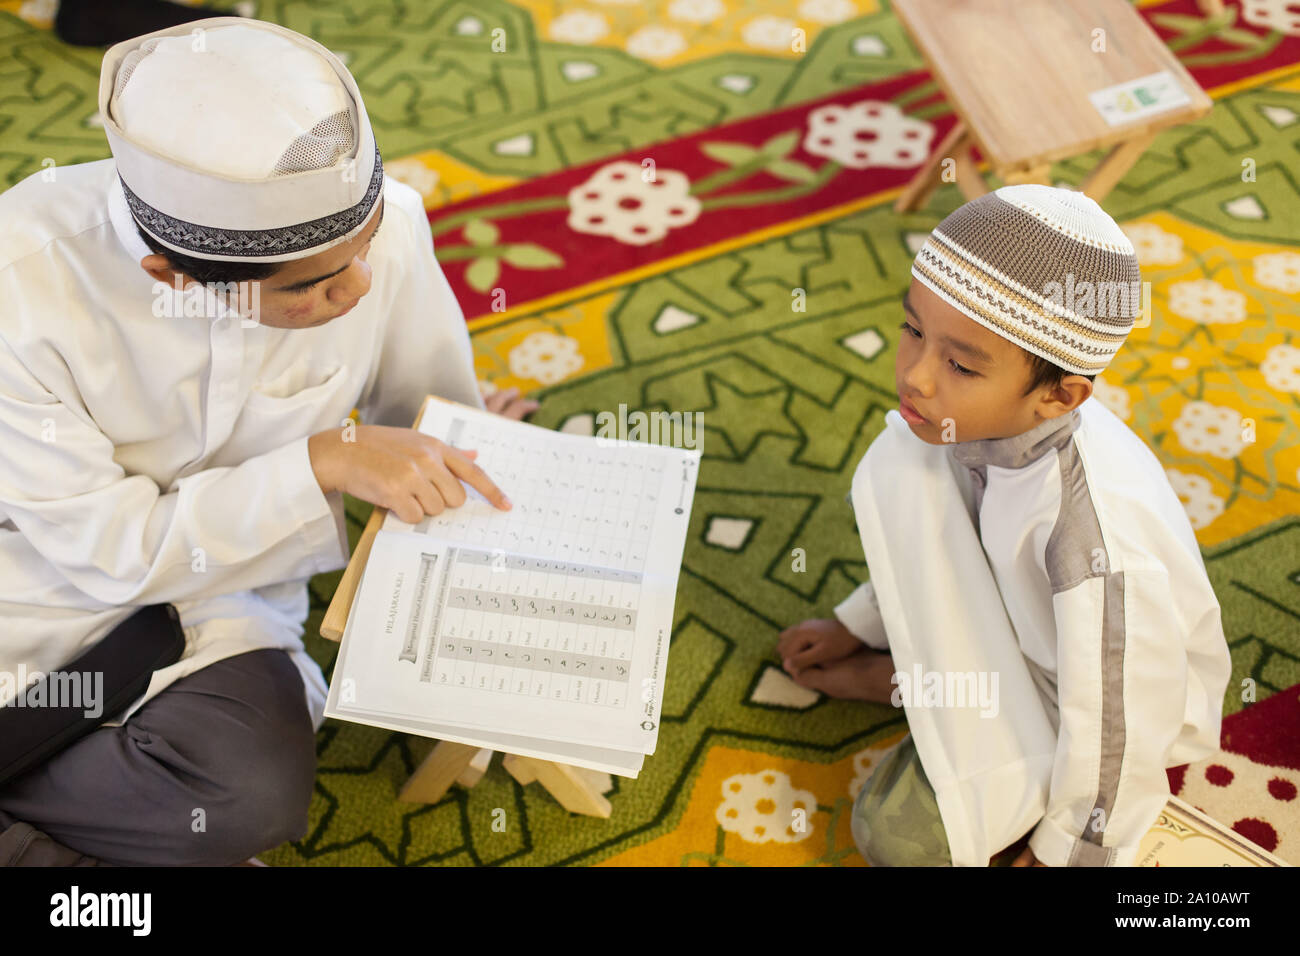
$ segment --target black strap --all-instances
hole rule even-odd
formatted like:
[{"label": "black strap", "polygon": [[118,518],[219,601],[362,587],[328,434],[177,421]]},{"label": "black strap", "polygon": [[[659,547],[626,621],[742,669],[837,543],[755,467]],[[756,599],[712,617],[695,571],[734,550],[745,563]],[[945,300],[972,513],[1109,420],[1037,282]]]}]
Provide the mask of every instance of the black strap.
[{"label": "black strap", "polygon": [[[28,771],[119,714],[146,691],[154,671],[178,661],[185,648],[185,636],[176,610],[170,603],[141,607],[81,656],[21,691],[18,697],[0,709],[0,786]],[[79,700],[66,700],[73,688],[79,688]],[[33,706],[19,706],[20,700]]]}]

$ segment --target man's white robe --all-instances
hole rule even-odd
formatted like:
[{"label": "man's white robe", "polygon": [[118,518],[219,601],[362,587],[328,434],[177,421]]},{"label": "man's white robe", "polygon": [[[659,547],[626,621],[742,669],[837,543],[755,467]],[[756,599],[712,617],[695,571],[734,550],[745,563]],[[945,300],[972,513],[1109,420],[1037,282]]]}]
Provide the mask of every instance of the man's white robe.
[{"label": "man's white robe", "polygon": [[348,553],[340,493],[322,494],[311,469],[306,440],[313,433],[340,426],[355,406],[366,423],[409,426],[428,392],[482,408],[464,316],[437,262],[420,197],[409,186],[387,179],[383,222],[367,259],[373,270],[371,290],[350,313],[319,327],[296,330],[249,325],[231,313],[217,318],[164,314],[184,307],[184,298],[160,289],[138,264],[148,252],[128,213],[111,159],[37,173],[0,195],[0,615],[0,671],[30,676],[66,665],[140,605],[173,602],[186,631],[183,659],[155,673],[146,693],[114,722],[120,723],[171,683],[217,660],[260,648],[283,648],[300,668],[314,725],[322,723],[326,686],[302,644],[309,576],[345,566]]},{"label": "man's white robe", "polygon": [[1218,748],[1223,698],[1232,667],[1216,600],[1191,525],[1158,460],[1137,436],[1093,396],[1074,411],[1012,438],[934,445],[919,439],[895,409],[855,472],[851,498],[871,577],[834,610],[839,620],[871,646],[891,653],[897,673],[938,672],[945,685],[957,674],[997,676],[997,715],[981,716],[981,707],[926,706],[920,693],[902,700],[919,757],[933,786],[955,865],[986,865],[992,856],[1033,829],[1029,847],[1047,865],[1132,865],[1140,842],[1169,797],[1165,768],[1201,759]]}]

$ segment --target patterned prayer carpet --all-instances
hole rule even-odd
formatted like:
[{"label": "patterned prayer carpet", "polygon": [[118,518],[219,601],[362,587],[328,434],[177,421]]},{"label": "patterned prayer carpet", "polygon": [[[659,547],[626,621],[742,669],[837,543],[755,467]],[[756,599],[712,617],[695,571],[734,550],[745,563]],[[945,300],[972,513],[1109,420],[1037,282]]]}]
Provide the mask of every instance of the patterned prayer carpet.
[{"label": "patterned prayer carpet", "polygon": [[[447,864],[860,865],[846,817],[860,782],[906,730],[898,710],[822,698],[786,680],[773,651],[777,633],[795,621],[828,613],[867,571],[845,497],[854,468],[895,402],[891,367],[901,296],[917,244],[962,198],[948,185],[919,213],[897,217],[889,201],[955,120],[896,17],[878,0],[444,0],[287,0],[259,3],[258,15],[309,34],[344,55],[362,88],[389,171],[425,195],[439,258],[469,320],[480,378],[491,388],[518,385],[544,399],[535,423],[588,433],[599,410],[703,411],[704,457],[678,592],[659,746],[636,781],[613,777],[611,820],[569,815],[536,785],[520,787],[495,760],[483,780],[428,807],[395,802],[394,793],[432,746],[430,740],[329,720],[319,735],[319,777],[307,837],[264,855],[271,864]],[[1300,19],[1286,0],[1244,0],[1210,21],[1188,0],[1137,5],[1217,104],[1203,120],[1163,133],[1104,203],[1132,236],[1152,289],[1153,323],[1133,333],[1096,391],[1155,451],[1188,509],[1220,602],[1234,664],[1219,755],[1169,774],[1175,792],[1292,863],[1300,863],[1300,405],[1300,183]],[[0,1],[0,175],[10,184],[42,167],[108,156],[94,106],[100,51],[66,47],[48,33],[49,3]],[[315,578],[306,643],[329,676],[336,648],[315,635],[338,574]],[[870,148],[822,135],[827,108],[860,105],[851,120]],[[1077,186],[1099,153],[1054,165],[1053,180]],[[354,541],[370,509],[349,502]],[[653,190],[636,175],[650,160],[662,185]],[[809,810],[803,833],[786,825],[799,806]],[[640,197],[609,202],[616,181]]]}]

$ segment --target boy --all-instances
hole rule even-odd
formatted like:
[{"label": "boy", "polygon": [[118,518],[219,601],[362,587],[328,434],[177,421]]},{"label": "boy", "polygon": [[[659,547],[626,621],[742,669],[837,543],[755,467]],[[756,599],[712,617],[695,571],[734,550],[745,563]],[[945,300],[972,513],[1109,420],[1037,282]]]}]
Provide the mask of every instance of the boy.
[{"label": "boy", "polygon": [[1133,865],[1138,845],[1169,797],[1165,768],[1204,758],[1217,748],[1230,659],[1215,598],[1190,524],[1155,455],[1092,394],[1093,382],[1120,347],[1140,310],[1140,272],[1130,241],[1098,204],[1078,192],[1038,185],[1006,186],[959,208],[939,224],[917,254],[905,299],[895,374],[900,403],[856,470],[851,498],[871,577],[835,609],[835,620],[808,620],[783,632],[777,649],[795,682],[827,694],[904,705],[910,734],[865,783],[854,807],[853,834],[863,856],[876,865],[987,865],[992,856],[1031,833],[1016,865]]},{"label": "boy", "polygon": [[[104,56],[99,103],[114,158],[37,173],[0,196],[0,428],[6,444],[0,467],[0,673],[48,673],[78,658],[142,605],[174,604],[186,641],[180,660],[154,671],[146,692],[114,719],[0,788],[0,863],[229,864],[305,834],[326,690],[321,671],[302,646],[308,578],[347,562],[341,491],[391,509],[408,522],[464,503],[466,481],[504,510],[509,503],[472,456],[409,428],[427,392],[481,407],[464,317],[436,261],[421,199],[413,189],[386,178],[360,93],[340,59],[316,42],[273,24],[215,17],[118,44]],[[532,410],[506,393],[485,406],[515,419]],[[359,407],[365,425],[345,421]]]}]

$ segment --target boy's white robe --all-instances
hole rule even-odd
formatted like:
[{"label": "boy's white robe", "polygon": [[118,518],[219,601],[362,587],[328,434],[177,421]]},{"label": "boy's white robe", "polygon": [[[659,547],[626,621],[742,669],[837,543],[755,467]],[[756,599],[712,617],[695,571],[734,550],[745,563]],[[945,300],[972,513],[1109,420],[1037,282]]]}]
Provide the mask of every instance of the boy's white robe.
[{"label": "boy's white robe", "polygon": [[350,313],[319,327],[296,330],[248,326],[236,316],[165,315],[185,302],[143,272],[138,261],[149,253],[129,217],[111,159],[37,173],[0,195],[0,571],[0,672],[28,677],[66,665],[140,605],[171,601],[178,609],[187,640],[182,660],[155,673],[147,692],[114,723],[119,723],[172,682],[222,658],[262,648],[283,648],[300,668],[314,725],[322,723],[326,683],[301,643],[310,575],[343,567],[349,557],[340,493],[322,494],[311,469],[306,440],[312,433],[339,426],[356,406],[367,423],[409,426],[428,391],[482,408],[464,316],[436,260],[419,194],[394,179],[386,180],[384,219],[367,259],[373,270],[371,290]]},{"label": "boy's white robe", "polygon": [[911,734],[936,797],[955,865],[986,865],[992,856],[1033,829],[1030,847],[1048,865],[1132,865],[1138,845],[1168,799],[1166,768],[1204,758],[1219,745],[1222,704],[1231,666],[1216,599],[1189,521],[1158,460],[1137,436],[1094,397],[1074,411],[1012,438],[937,445],[926,443],[894,409],[855,472],[851,498],[871,577],[835,609],[840,621],[869,645],[891,651],[896,672],[982,673],[997,680],[997,716],[982,716],[980,707],[925,706],[920,694],[902,698]]}]

